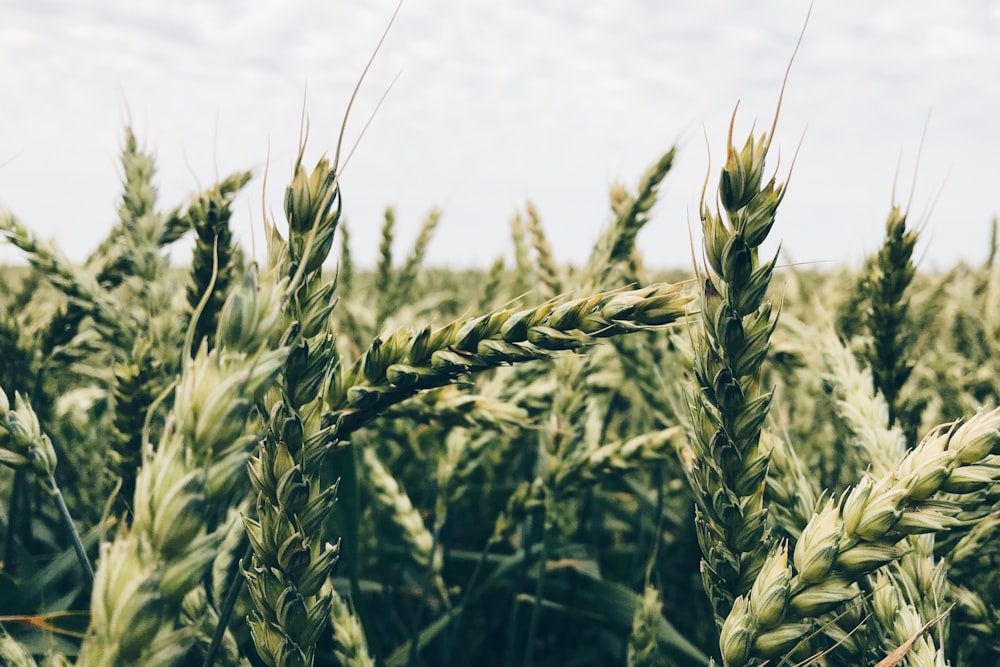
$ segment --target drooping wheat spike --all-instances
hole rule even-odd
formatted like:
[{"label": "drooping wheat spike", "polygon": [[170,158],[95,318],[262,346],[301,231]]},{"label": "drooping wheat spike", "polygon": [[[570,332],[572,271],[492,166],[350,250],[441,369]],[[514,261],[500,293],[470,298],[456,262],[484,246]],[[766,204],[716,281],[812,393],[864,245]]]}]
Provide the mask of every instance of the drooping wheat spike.
[{"label": "drooping wheat spike", "polygon": [[564,272],[556,260],[537,209],[533,203],[529,201],[525,206],[527,231],[531,238],[531,243],[535,253],[535,265],[541,295],[547,299],[564,292],[565,288]]},{"label": "drooping wheat spike", "polygon": [[785,189],[772,178],[764,182],[765,161],[771,137],[749,138],[740,152],[732,143],[732,123],[728,140],[728,158],[722,170],[719,189],[721,208],[714,211],[703,201],[701,213],[705,256],[712,271],[703,277],[700,332],[694,340],[694,388],[689,399],[692,430],[689,446],[682,451],[682,462],[695,495],[697,532],[703,555],[702,572],[704,585],[720,625],[730,612],[736,599],[749,590],[770,548],[766,536],[764,492],[769,456],[760,443],[761,428],[768,414],[771,394],[761,389],[761,365],[769,349],[769,339],[777,321],[766,295],[776,258],[762,264],[758,257],[759,247],[771,229]]},{"label": "drooping wheat spike", "polygon": [[291,183],[286,189],[285,214],[288,221],[288,238],[282,238],[274,224],[267,221],[268,253],[274,271],[289,278],[281,313],[282,339],[292,348],[275,391],[270,393],[263,406],[268,418],[264,435],[249,466],[251,484],[256,495],[256,515],[243,517],[253,554],[242,566],[255,607],[248,620],[253,641],[262,660],[270,666],[312,665],[316,645],[328,622],[334,592],[325,585],[339,554],[339,543],[327,534],[328,517],[335,507],[337,480],[321,479],[324,458],[335,441],[329,429],[319,422],[325,388],[339,361],[330,327],[334,283],[322,281],[322,265],[330,251],[340,214],[340,194],[334,166],[324,157],[309,174],[302,165],[301,147]]},{"label": "drooping wheat spike", "polygon": [[91,600],[91,624],[81,650],[80,665],[142,664],[147,665],[173,665],[185,658],[196,637],[193,627],[176,628],[184,597],[203,580],[225,532],[216,528],[232,500],[230,495],[244,477],[245,466],[256,435],[247,432],[247,421],[255,404],[273,384],[289,353],[286,347],[272,346],[271,338],[280,317],[280,301],[284,282],[269,274],[258,283],[255,273],[249,271],[242,285],[233,290],[222,311],[216,338],[218,346],[210,351],[203,343],[194,357],[185,359],[174,395],[174,402],[155,450],[147,440],[145,461],[137,476],[131,527],[122,526],[112,543],[103,544]]},{"label": "drooping wheat spike", "polygon": [[966,507],[979,507],[978,492],[1000,481],[1000,470],[990,463],[1000,451],[1000,409],[979,412],[961,424],[945,424],[929,434],[885,475],[875,479],[867,475],[835,503],[832,498],[812,517],[792,550],[792,563],[785,545],[777,545],[767,557],[748,594],[739,596],[721,630],[720,644],[725,664],[736,667],[779,656],[799,642],[818,616],[862,594],[857,582],[884,565],[898,560],[907,552],[897,544],[906,535],[941,532],[961,525],[957,517]]},{"label": "drooping wheat spike", "polygon": [[640,289],[608,292],[577,299],[554,299],[523,311],[501,310],[468,320],[459,320],[438,329],[426,327],[418,331],[400,329],[376,340],[357,362],[332,378],[326,397],[325,424],[335,426],[340,437],[344,437],[382,410],[423,390],[450,384],[464,374],[511,364],[548,358],[555,352],[579,349],[598,339],[672,323],[684,316],[691,297],[683,285],[657,284]]},{"label": "drooping wheat spike", "polygon": [[871,340],[867,355],[876,388],[885,396],[889,409],[890,423],[895,423],[901,416],[900,390],[911,373],[912,365],[906,354],[912,337],[907,320],[909,302],[906,291],[914,276],[915,268],[911,260],[914,247],[919,235],[906,227],[906,212],[894,206],[886,222],[886,237],[872,267],[869,279],[870,306],[867,315],[868,332]]},{"label": "drooping wheat spike", "polygon": [[[211,337],[217,327],[219,312],[229,291],[229,286],[241,267],[236,265],[236,249],[229,221],[232,214],[232,202],[238,192],[252,177],[252,172],[240,172],[217,184],[214,188],[203,193],[190,205],[187,212],[196,236],[191,268],[191,280],[187,289],[187,301],[191,310],[199,313],[198,321],[194,323],[193,345],[197,348],[203,339],[207,339],[210,347],[215,344]],[[199,305],[204,298],[205,302],[198,312]]]},{"label": "drooping wheat spike", "polygon": [[[548,357],[550,352],[575,349],[601,337],[667,324],[681,318],[690,299],[681,286],[655,285],[644,289],[600,294],[577,300],[552,300],[536,308],[518,312],[503,310],[468,320],[455,322],[438,330],[426,328],[418,332],[400,330],[376,340],[361,359],[337,377],[327,396],[329,411],[323,423],[330,424],[336,437],[342,438],[370,420],[380,411],[425,389],[448,385],[469,372]],[[449,479],[443,479],[439,491],[443,499],[449,492]],[[438,524],[443,523],[446,507],[439,507]]]},{"label": "drooping wheat spike", "polygon": [[649,220],[650,211],[657,200],[659,186],[667,175],[674,161],[676,150],[672,148],[641,176],[635,196],[625,191],[623,195],[612,200],[613,221],[601,234],[585,267],[582,283],[586,288],[605,289],[614,286],[609,282],[617,278],[614,274],[623,274],[623,268],[633,256],[637,234]]}]

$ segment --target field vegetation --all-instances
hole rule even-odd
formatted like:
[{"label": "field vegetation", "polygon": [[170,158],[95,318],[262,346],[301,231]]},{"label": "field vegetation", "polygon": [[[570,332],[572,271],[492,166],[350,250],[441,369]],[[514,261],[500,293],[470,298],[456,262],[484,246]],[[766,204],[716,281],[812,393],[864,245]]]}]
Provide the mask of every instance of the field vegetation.
[{"label": "field vegetation", "polygon": [[[153,155],[126,129],[121,156],[123,187],[116,227],[84,263],[71,263],[10,211],[0,208],[0,233],[31,265],[0,273],[0,663],[16,665],[338,665],[527,667],[586,665],[982,665],[998,661],[1000,522],[1000,278],[995,226],[988,261],[931,275],[917,272],[912,257],[919,238],[904,209],[886,211],[885,243],[860,270],[783,266],[760,245],[781,235],[785,175],[768,166],[773,129],[741,141],[729,136],[728,158],[702,196],[700,237],[690,272],[656,275],[657,250],[635,245],[676,156],[669,148],[630,184],[612,188],[606,226],[585,265],[570,267],[555,263],[541,213],[528,202],[510,223],[515,254],[478,273],[424,267],[440,213],[430,211],[412,248],[395,244],[395,213],[387,208],[373,271],[359,271],[349,249],[336,158],[294,164],[281,219],[265,221],[267,260],[255,264],[235,242],[229,224],[234,200],[254,175],[236,172],[174,209],[158,201]],[[170,267],[167,250],[184,236],[195,239],[190,268]]]}]

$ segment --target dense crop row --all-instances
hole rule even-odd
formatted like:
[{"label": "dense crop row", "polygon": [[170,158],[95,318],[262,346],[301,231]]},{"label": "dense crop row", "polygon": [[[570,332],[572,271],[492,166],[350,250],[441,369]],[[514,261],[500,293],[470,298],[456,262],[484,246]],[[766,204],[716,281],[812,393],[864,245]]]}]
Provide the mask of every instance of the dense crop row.
[{"label": "dense crop row", "polygon": [[[356,272],[347,247],[336,161],[295,166],[280,222],[266,222],[267,262],[256,266],[235,245],[229,226],[232,203],[252,174],[237,173],[173,210],[157,202],[153,159],[128,131],[122,154],[124,188],[117,227],[84,264],[75,265],[0,208],[0,235],[22,250],[31,268],[4,270],[0,309],[0,660],[13,664],[420,665],[659,665],[856,664],[972,665],[995,660],[1000,582],[996,577],[1000,367],[1000,262],[930,276],[916,273],[911,258],[917,238],[900,209],[890,211],[883,248],[859,271],[782,268],[759,247],[779,230],[784,186],[765,167],[770,133],[731,147],[714,194],[701,205],[703,244],[693,276],[657,283],[644,266],[656,262],[656,249],[635,247],[675,155],[670,149],[631,188],[614,187],[609,222],[584,267],[556,264],[539,213],[531,204],[511,221],[515,265],[464,274],[422,266],[439,214],[429,214],[413,247],[402,258],[394,242],[395,214],[387,210],[374,272]],[[196,238],[190,270],[170,268],[166,249],[186,234]]]}]

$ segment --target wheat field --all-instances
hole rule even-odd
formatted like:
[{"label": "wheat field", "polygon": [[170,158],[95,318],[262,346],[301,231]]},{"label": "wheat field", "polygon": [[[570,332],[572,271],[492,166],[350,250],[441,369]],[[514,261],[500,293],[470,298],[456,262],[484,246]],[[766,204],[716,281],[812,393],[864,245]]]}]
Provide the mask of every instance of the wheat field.
[{"label": "wheat field", "polygon": [[[254,262],[236,244],[229,224],[234,201],[255,174],[237,172],[172,209],[157,200],[155,159],[128,129],[121,154],[122,191],[116,227],[84,263],[72,263],[10,211],[0,208],[0,234],[31,266],[3,269],[0,309],[0,663],[16,665],[497,665],[976,665],[997,663],[1000,443],[1000,273],[994,224],[988,261],[933,274],[916,271],[913,252],[921,239],[901,207],[886,212],[885,241],[861,269],[784,266],[760,246],[780,236],[786,175],[768,168],[772,130],[739,141],[730,136],[727,160],[702,198],[700,244],[689,271],[656,272],[656,249],[636,245],[677,152],[669,148],[631,185],[612,188],[606,226],[584,266],[558,264],[540,212],[529,201],[509,223],[515,253],[484,271],[456,271],[423,265],[441,213],[430,211],[412,248],[397,247],[394,210],[386,209],[372,272],[356,269],[341,205],[338,157],[293,166],[280,219],[265,221],[266,261]],[[171,267],[167,251],[182,237],[195,239],[190,267]]]}]

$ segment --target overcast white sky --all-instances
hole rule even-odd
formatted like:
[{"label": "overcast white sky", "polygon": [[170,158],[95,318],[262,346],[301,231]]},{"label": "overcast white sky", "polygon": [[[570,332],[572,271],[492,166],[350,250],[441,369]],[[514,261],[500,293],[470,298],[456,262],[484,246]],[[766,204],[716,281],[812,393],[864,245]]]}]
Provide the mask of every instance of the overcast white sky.
[{"label": "overcast white sky", "polygon": [[[729,116],[738,99],[740,141],[756,118],[760,128],[769,128],[782,77],[808,6],[793,0],[407,0],[363,88],[346,132],[351,143],[396,74],[400,75],[342,177],[345,209],[357,261],[373,263],[384,206],[396,206],[400,241],[408,244],[425,214],[436,205],[445,213],[428,258],[436,264],[483,267],[510,248],[508,219],[529,198],[537,204],[560,260],[583,262],[608,217],[607,187],[618,180],[633,188],[643,170],[678,140],[681,151],[653,220],[639,239],[650,265],[690,266],[688,227],[697,223],[697,204],[711,149],[713,172],[721,162]],[[280,219],[283,188],[295,153],[303,101],[310,120],[309,163],[333,147],[351,89],[395,6],[395,0],[136,2],[129,0],[2,0],[0,18],[0,202],[78,261],[108,232],[116,214],[121,179],[117,158],[127,117],[158,159],[162,209],[182,202],[189,193],[238,168],[262,168],[270,150],[269,207]],[[1000,6],[986,0],[818,0],[790,79],[776,141],[785,171],[801,139],[801,152],[773,234],[795,262],[855,262],[878,247],[898,168],[897,201],[908,201],[923,128],[930,117],[912,199],[911,220],[928,219],[921,250],[924,268],[985,259],[990,218],[1000,210]],[[237,203],[236,229],[243,243],[262,245],[259,176]],[[5,247],[0,262],[17,256]]]}]

